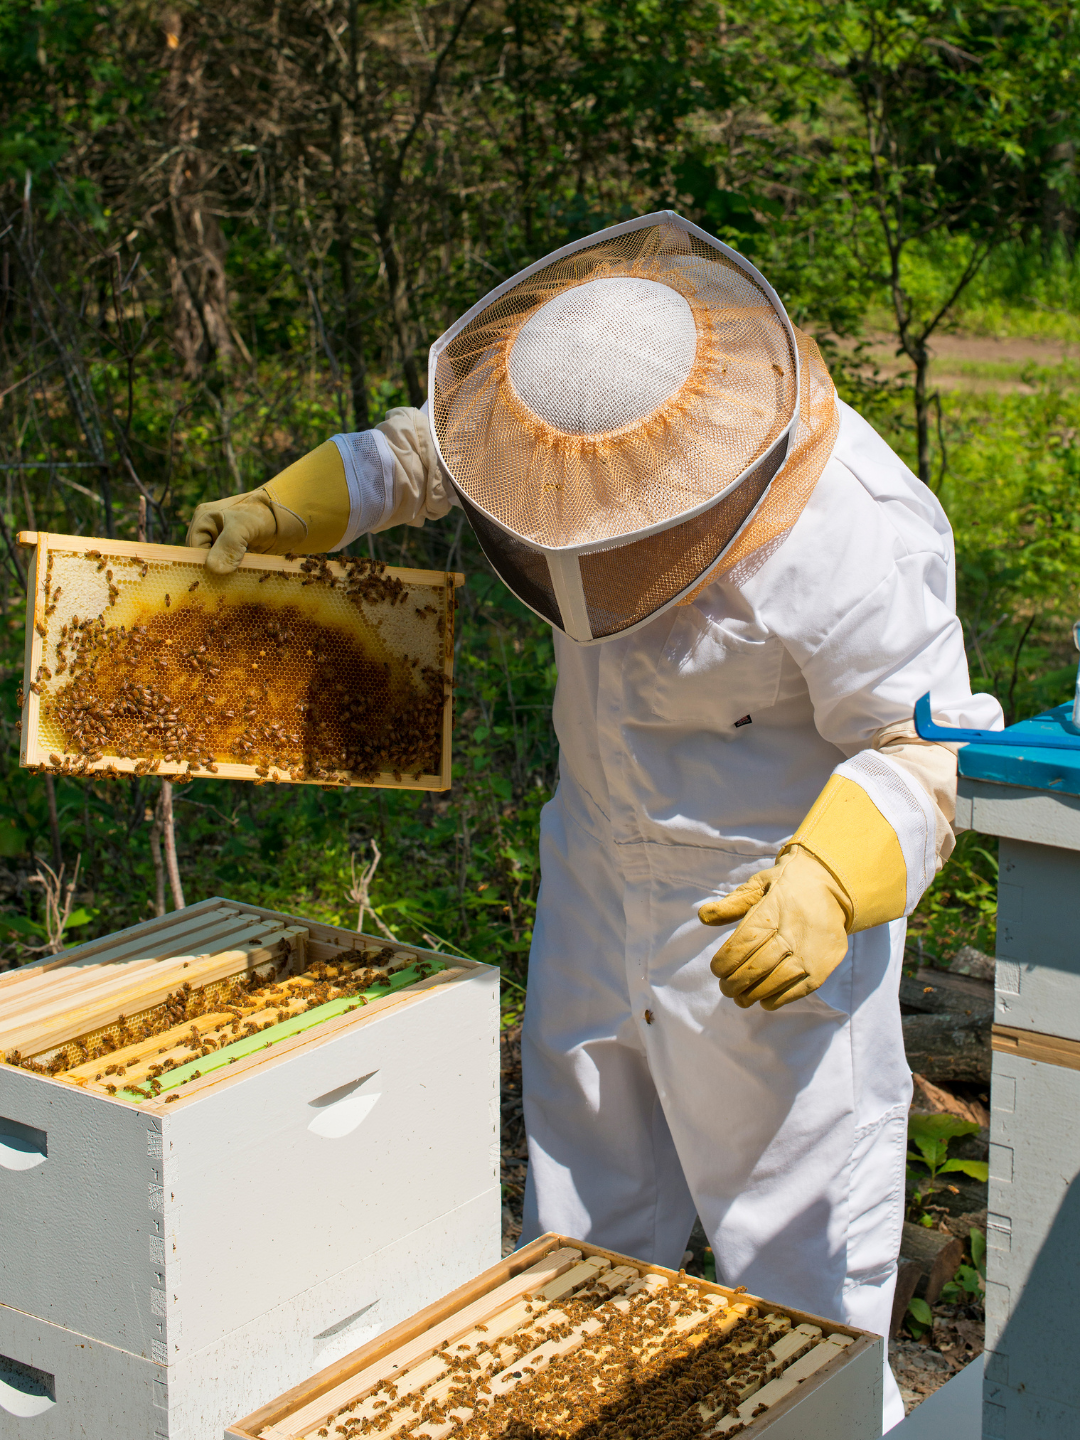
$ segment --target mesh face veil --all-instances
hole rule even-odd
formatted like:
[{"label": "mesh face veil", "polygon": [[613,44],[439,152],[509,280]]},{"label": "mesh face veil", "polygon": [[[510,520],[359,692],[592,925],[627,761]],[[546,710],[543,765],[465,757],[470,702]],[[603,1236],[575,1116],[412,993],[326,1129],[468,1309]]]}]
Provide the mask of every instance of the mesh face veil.
[{"label": "mesh face veil", "polygon": [[486,555],[509,588],[531,609],[579,643],[594,643],[635,629],[724,573],[746,574],[782,541],[806,503],[834,442],[838,422],[833,386],[814,344],[792,326],[776,293],[750,263],[673,212],[659,212],[606,230],[555,252],[492,291],[434,344],[429,365],[432,429],[436,446]]}]

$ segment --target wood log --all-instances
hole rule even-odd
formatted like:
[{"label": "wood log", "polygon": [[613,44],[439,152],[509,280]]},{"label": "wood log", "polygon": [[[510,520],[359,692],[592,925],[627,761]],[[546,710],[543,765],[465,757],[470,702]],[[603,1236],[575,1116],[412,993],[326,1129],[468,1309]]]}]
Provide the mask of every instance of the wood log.
[{"label": "wood log", "polygon": [[947,1173],[939,1178],[938,1185],[932,1192],[926,1193],[926,1175],[915,1183],[908,1182],[906,1190],[909,1201],[915,1193],[922,1191],[925,1199],[940,1215],[944,1223],[948,1223],[947,1217],[978,1213],[987,1207],[988,1187],[986,1182],[979,1182],[960,1173]]},{"label": "wood log", "polygon": [[996,965],[995,957],[984,953],[971,946],[962,946],[949,965],[949,973],[953,975],[971,976],[986,981],[993,985],[995,979]]},{"label": "wood log", "polygon": [[900,982],[899,993],[901,1004],[921,1013],[948,1013],[966,1016],[992,1017],[994,1006],[993,984],[982,979],[924,967],[919,969],[914,977],[904,976]]},{"label": "wood log", "polygon": [[922,1295],[930,1306],[936,1303],[945,1284],[954,1277],[963,1257],[963,1244],[951,1234],[904,1221],[900,1252],[900,1263],[911,1262],[918,1265],[920,1270],[914,1293]]},{"label": "wood log", "polygon": [[[990,1112],[981,1101],[963,1099],[933,1084],[917,1072],[912,1072],[915,1091],[912,1104],[912,1111],[932,1114],[945,1113],[978,1125],[982,1129],[989,1130]],[[983,1155],[976,1158],[987,1158]]]},{"label": "wood log", "polygon": [[906,1054],[910,1068],[932,1082],[972,1081],[989,1086],[991,1069],[991,1016],[943,1013],[904,1015],[902,1021]]},{"label": "wood log", "polygon": [[908,1304],[915,1295],[916,1287],[923,1278],[923,1267],[919,1261],[901,1258],[898,1261],[897,1277],[890,1326],[889,1339],[898,1339],[907,1311]]}]

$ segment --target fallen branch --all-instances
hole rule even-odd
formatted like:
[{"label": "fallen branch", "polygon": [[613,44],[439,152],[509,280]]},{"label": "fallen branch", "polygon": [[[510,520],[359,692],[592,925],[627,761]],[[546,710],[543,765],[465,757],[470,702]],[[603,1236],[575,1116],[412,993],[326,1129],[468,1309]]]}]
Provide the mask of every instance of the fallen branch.
[{"label": "fallen branch", "polygon": [[398,943],[397,938],[376,913],[370,902],[370,886],[381,859],[381,853],[377,843],[373,838],[371,842],[373,858],[357,872],[356,855],[350,855],[352,886],[348,893],[348,898],[358,906],[357,933],[362,932],[365,913],[369,912],[382,933],[394,943]]}]

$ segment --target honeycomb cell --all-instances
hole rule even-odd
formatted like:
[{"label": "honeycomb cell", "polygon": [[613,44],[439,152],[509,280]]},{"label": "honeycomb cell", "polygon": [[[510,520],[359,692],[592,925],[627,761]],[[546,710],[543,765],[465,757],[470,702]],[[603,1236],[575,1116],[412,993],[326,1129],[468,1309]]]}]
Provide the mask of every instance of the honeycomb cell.
[{"label": "honeycomb cell", "polygon": [[369,561],[349,560],[339,566],[316,556],[288,569],[246,567],[231,577],[213,577],[183,549],[176,562],[103,552],[67,552],[58,547],[48,550],[43,658],[35,678],[40,694],[39,739],[53,766],[99,768],[117,760],[136,772],[237,773],[238,765],[259,779],[371,784],[387,777],[414,782],[441,775],[449,682],[445,669],[451,620],[444,576],[420,585]]}]

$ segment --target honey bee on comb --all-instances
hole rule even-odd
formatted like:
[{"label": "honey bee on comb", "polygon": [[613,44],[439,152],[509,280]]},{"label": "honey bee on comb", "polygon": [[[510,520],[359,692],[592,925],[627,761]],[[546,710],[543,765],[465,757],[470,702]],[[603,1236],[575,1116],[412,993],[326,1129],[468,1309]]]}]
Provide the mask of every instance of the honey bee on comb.
[{"label": "honey bee on comb", "polygon": [[256,783],[308,783],[334,789],[349,785],[390,785],[442,790],[448,783],[454,577],[432,572],[402,571],[350,557],[339,563],[317,555],[299,561],[250,555],[236,574],[221,578],[205,571],[205,551],[101,542],[93,556],[77,537],[40,536],[36,570],[35,638],[26,677],[33,699],[24,709],[23,764],[79,775],[106,768],[110,775],[160,773],[185,784],[196,775],[248,779]]}]

